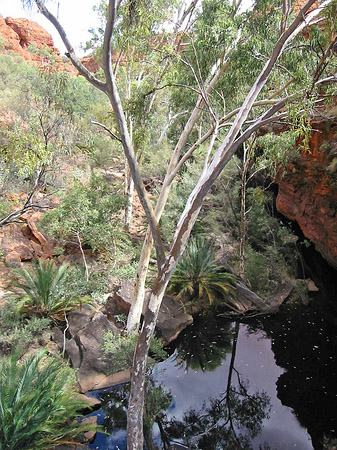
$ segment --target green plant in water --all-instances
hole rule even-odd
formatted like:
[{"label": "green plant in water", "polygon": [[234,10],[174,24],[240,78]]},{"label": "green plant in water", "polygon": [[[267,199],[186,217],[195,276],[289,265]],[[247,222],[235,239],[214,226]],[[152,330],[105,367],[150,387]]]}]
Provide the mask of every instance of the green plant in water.
[{"label": "green plant in water", "polygon": [[192,238],[173,274],[171,280],[169,287],[170,291],[176,294],[178,298],[184,297],[204,299],[207,299],[211,306],[219,296],[224,300],[231,293],[235,292],[235,276],[224,271],[222,267],[216,264],[214,252],[211,246],[211,242],[200,236],[195,238]]},{"label": "green plant in water", "polygon": [[65,312],[70,310],[84,302],[88,302],[88,298],[80,299],[69,296],[66,298],[58,296],[57,287],[65,276],[68,266],[66,263],[56,269],[53,261],[48,262],[39,260],[39,262],[35,261],[33,269],[18,269],[15,271],[23,280],[23,282],[16,282],[15,287],[24,291],[27,295],[17,294],[21,300],[21,307],[23,312],[29,311],[37,315],[56,317],[63,316]]},{"label": "green plant in water", "polygon": [[18,450],[47,449],[58,444],[69,443],[83,431],[87,431],[88,427],[77,423],[76,418],[81,415],[81,410],[88,405],[80,400],[74,391],[76,381],[73,371],[59,360],[45,357],[47,352],[43,351],[38,354],[26,358],[24,362],[19,362],[19,352],[14,352],[8,357],[2,359],[0,363],[0,450]]}]

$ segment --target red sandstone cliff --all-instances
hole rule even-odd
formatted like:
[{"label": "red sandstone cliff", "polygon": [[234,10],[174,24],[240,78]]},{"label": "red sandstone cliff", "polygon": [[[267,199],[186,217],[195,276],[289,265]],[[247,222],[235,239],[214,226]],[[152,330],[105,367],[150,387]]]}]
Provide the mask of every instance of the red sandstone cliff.
[{"label": "red sandstone cliff", "polygon": [[[63,62],[59,51],[54,45],[51,35],[37,23],[23,18],[15,19],[8,17],[5,19],[0,14],[0,43],[5,50],[10,50],[22,56],[27,61],[39,65],[45,65],[44,57],[36,55],[34,52],[30,51],[29,46],[31,44],[35,45],[38,49],[49,48],[56,59],[58,70],[66,71],[74,75],[78,75],[77,71],[70,62]],[[90,70],[96,72],[99,68],[99,67],[92,57],[84,57],[82,63]]]},{"label": "red sandstone cliff", "polygon": [[283,178],[278,177],[276,181],[279,186],[279,190],[277,198],[277,210],[288,218],[297,222],[306,238],[312,241],[316,248],[333,267],[337,268],[337,121],[324,120],[312,123],[313,130],[310,142],[310,151],[301,151],[298,159],[291,165]]}]

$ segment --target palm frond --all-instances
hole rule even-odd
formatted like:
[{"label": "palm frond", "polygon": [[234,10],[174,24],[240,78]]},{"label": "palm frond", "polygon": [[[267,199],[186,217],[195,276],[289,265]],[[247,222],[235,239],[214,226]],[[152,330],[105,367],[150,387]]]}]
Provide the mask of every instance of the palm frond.
[{"label": "palm frond", "polygon": [[60,360],[47,358],[45,350],[34,356],[27,357],[23,363],[19,362],[19,353],[18,351],[1,360],[0,365],[0,449],[22,450],[35,449],[46,449],[54,445],[64,443],[74,439],[85,427],[78,424],[75,419],[80,415],[80,411],[85,405],[81,402],[73,391],[76,382],[72,372]]},{"label": "palm frond", "polygon": [[187,295],[191,298],[202,299],[206,298],[211,306],[219,297],[224,301],[229,294],[234,294],[236,281],[235,276],[226,272],[216,264],[214,253],[210,241],[201,236],[191,239],[191,240],[173,274],[169,286],[169,290],[174,293],[180,298]]},{"label": "palm frond", "polygon": [[15,287],[25,292],[26,296],[23,296],[21,291],[17,294],[21,301],[23,312],[28,312],[43,316],[48,315],[52,317],[61,318],[67,312],[82,303],[90,303],[90,299],[86,298],[72,298],[70,294],[68,299],[59,299],[57,289],[65,276],[68,269],[68,264],[64,264],[57,268],[52,260],[48,262],[40,260],[34,261],[34,265],[32,269],[18,269],[14,272],[22,278],[22,281],[15,284]]}]

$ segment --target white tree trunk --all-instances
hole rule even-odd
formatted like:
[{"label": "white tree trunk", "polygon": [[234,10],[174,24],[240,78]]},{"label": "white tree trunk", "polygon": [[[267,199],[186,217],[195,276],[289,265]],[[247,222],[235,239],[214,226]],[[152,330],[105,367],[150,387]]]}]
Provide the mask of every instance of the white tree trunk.
[{"label": "white tree trunk", "polygon": [[[124,192],[126,196],[127,200],[127,205],[124,212],[124,223],[126,231],[129,232],[130,230],[132,218],[132,209],[134,193],[134,183],[128,163],[127,158],[125,160],[125,187]],[[131,77],[130,68],[128,64],[127,69],[127,77],[126,96],[127,100],[131,98]],[[133,121],[131,116],[127,117],[129,133],[131,142],[133,138]]]},{"label": "white tree trunk", "polygon": [[[158,223],[164,210],[170,191],[172,182],[174,178],[174,174],[182,151],[203,109],[205,102],[204,98],[201,94],[197,100],[196,104],[189,118],[186,123],[173,152],[163,184],[161,191],[156,204],[155,213]],[[146,279],[153,242],[150,228],[148,228],[143,245],[137,272],[136,279],[134,297],[134,302],[131,306],[128,318],[127,327],[128,332],[138,330],[144,302]],[[222,74],[227,67],[228,61],[223,61],[217,63],[212,69],[213,74],[204,90],[206,95],[210,95],[213,91]]]},{"label": "white tree trunk", "polygon": [[134,357],[134,362],[131,379],[131,385],[128,414],[127,446],[128,450],[143,450],[143,422],[144,400],[145,377],[148,353],[152,337],[155,329],[155,325],[162,300],[167,284],[161,281],[153,288],[146,313],[144,318],[144,322],[137,344]]},{"label": "white tree trunk", "polygon": [[152,239],[151,235],[148,231],[146,234],[141,253],[137,271],[135,287],[134,298],[134,302],[128,314],[127,327],[127,332],[137,331],[139,326],[140,321],[144,303],[146,284],[146,280],[150,258],[152,247]]}]

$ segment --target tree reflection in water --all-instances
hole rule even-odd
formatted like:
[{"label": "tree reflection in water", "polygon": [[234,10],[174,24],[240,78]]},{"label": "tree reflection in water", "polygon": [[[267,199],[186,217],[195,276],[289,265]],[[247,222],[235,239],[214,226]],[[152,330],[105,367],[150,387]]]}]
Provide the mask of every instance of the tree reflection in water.
[{"label": "tree reflection in water", "polygon": [[187,371],[190,367],[193,370],[211,371],[215,369],[221,364],[223,359],[231,350],[231,342],[233,338],[230,322],[224,322],[223,318],[220,320],[213,311],[204,314],[200,314],[192,325],[182,332],[174,343],[176,359],[179,366],[184,366]]},{"label": "tree reflection in water", "polygon": [[112,388],[104,392],[100,395],[101,401],[101,407],[103,411],[104,415],[103,425],[106,431],[111,434],[117,430],[115,429],[121,429],[125,430],[127,423],[127,413],[129,393],[129,384],[123,384]]},{"label": "tree reflection in water", "polygon": [[235,368],[235,356],[240,325],[237,321],[234,328],[231,359],[228,374],[226,391],[220,396],[216,398],[210,398],[208,406],[205,402],[200,410],[191,409],[184,414],[181,420],[173,418],[165,424],[165,432],[170,439],[177,439],[191,449],[251,449],[251,441],[261,430],[263,420],[269,417],[270,405],[270,400],[265,392],[257,392],[251,395],[248,391],[248,382],[242,380],[239,373]]},{"label": "tree reflection in water", "polygon": [[[181,419],[174,418],[168,418],[167,413],[172,401],[172,394],[156,382],[150,368],[146,389],[146,403],[144,415],[144,434],[147,450],[153,450],[158,448],[169,449],[172,442],[179,442],[191,449],[205,449],[209,450],[224,449],[251,449],[251,440],[260,432],[263,420],[269,417],[270,405],[270,398],[263,392],[249,393],[248,382],[243,380],[235,367],[235,358],[240,325],[237,321],[234,327],[230,324],[224,326],[223,321],[220,328],[209,318],[200,318],[196,327],[192,330],[190,338],[186,332],[184,337],[185,348],[181,342],[177,342],[177,359],[180,365],[185,364],[187,368],[207,370],[214,370],[216,366],[220,364],[226,353],[231,352],[227,380],[226,390],[218,397],[212,398],[199,409],[190,409],[184,413]],[[129,393],[128,386],[124,385],[118,389],[113,389],[102,398],[102,406],[105,416],[104,425],[109,433],[126,428],[126,418]],[[155,423],[157,432],[153,433]]]}]

